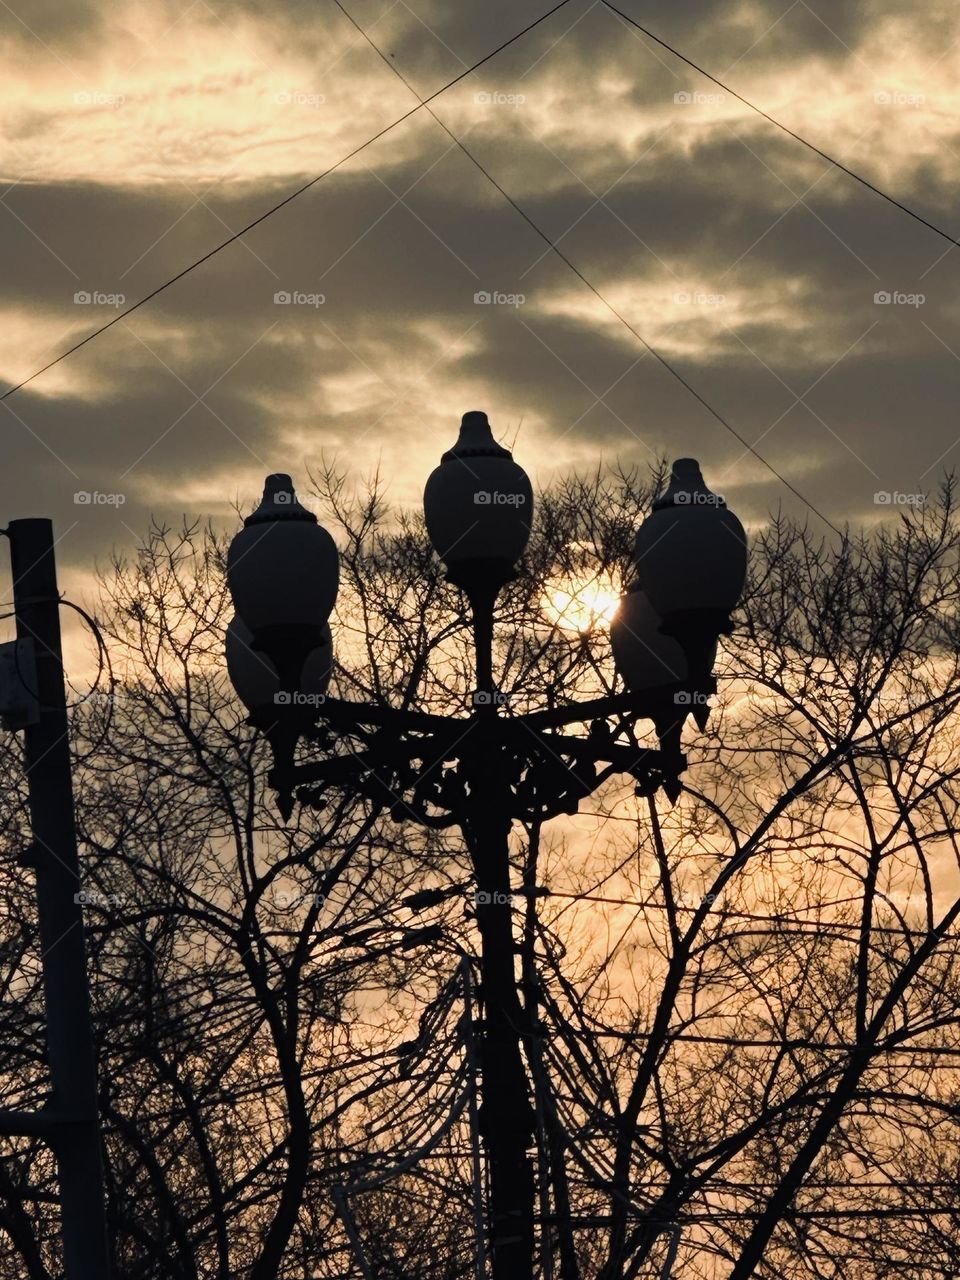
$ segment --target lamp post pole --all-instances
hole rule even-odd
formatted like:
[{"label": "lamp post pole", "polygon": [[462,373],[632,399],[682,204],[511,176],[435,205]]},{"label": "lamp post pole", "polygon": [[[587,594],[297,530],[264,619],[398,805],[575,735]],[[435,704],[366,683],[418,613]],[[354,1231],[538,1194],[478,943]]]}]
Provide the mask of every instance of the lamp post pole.
[{"label": "lamp post pole", "polygon": [[481,1098],[480,1127],[488,1155],[491,1193],[490,1218],[493,1280],[529,1280],[533,1273],[535,1191],[529,1150],[536,1127],[521,1050],[524,1016],[517,990],[512,917],[509,848],[512,803],[509,757],[501,740],[499,706],[492,673],[493,611],[497,589],[489,580],[465,585],[472,610],[476,653],[475,723],[465,769],[468,791],[464,831],[477,885],[475,913],[481,942],[481,972],[484,1019],[480,1041]]},{"label": "lamp post pole", "polygon": [[[9,524],[17,638],[34,654],[38,715],[25,729],[24,751],[33,841],[26,861],[35,869],[46,1023],[47,1052],[52,1084],[51,1105],[33,1118],[23,1116],[23,1128],[47,1136],[56,1156],[60,1189],[64,1267],[66,1280],[109,1280],[110,1269],[97,1098],[96,1069],[81,908],[81,885],[76,838],[52,523],[47,519],[19,519]],[[8,1132],[17,1132],[16,1123],[6,1125]]]}]

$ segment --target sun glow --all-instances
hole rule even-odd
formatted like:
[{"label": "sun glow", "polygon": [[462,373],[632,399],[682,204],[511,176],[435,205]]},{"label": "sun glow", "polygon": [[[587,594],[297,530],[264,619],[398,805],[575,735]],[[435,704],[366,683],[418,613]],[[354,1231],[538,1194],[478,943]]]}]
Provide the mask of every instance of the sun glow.
[{"label": "sun glow", "polygon": [[552,624],[564,630],[587,634],[601,627],[608,627],[615,615],[620,603],[620,591],[608,575],[596,575],[580,582],[571,576],[556,580],[548,585],[543,598],[542,606],[545,614]]}]

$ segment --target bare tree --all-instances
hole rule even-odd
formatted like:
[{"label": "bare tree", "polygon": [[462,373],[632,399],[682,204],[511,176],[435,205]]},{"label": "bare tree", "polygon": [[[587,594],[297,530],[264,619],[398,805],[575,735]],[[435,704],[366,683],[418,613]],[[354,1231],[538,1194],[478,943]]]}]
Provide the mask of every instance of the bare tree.
[{"label": "bare tree", "polygon": [[[670,812],[611,793],[585,850],[541,842],[539,879],[564,885],[571,899],[553,908],[548,897],[528,943],[544,960],[539,996],[550,1028],[544,1053],[566,1124],[568,1169],[604,1278],[657,1274],[676,1247],[674,1274],[725,1275],[951,1275],[956,1256],[956,922],[960,904],[956,835],[956,538],[952,490],[948,485],[935,509],[829,548],[803,530],[777,520],[753,543],[751,588],[720,670],[723,695],[711,736],[690,743],[692,764],[681,802]],[[892,1254],[891,1233],[911,1246]]]},{"label": "bare tree", "polygon": [[[899,524],[828,543],[778,518],[752,540],[750,587],[718,666],[720,692],[708,734],[688,733],[686,786],[675,806],[635,795],[631,778],[613,778],[569,817],[514,828],[513,865],[526,1064],[537,1115],[538,1272],[546,1278],[950,1276],[958,1270],[957,917],[960,905],[956,834],[957,545],[952,487]],[[136,555],[113,564],[97,615],[113,670],[75,711],[77,776],[114,1234],[123,1277],[414,1276],[435,1280],[476,1274],[475,1076],[465,998],[476,947],[468,858],[452,822],[414,829],[395,822],[404,779],[387,777],[376,796],[332,780],[310,788],[286,825],[271,804],[269,750],[245,722],[222,673],[224,540],[211,530],[154,528]],[[630,574],[631,537],[663,474],[620,471],[562,480],[540,496],[528,559],[498,605],[497,677],[513,714],[615,689],[605,613]],[[377,481],[357,492],[332,468],[314,477],[316,498],[342,546],[343,581],[335,622],[338,694],[411,709],[463,715],[471,688],[471,628],[458,592],[442,578],[418,519],[389,511]],[[29,882],[8,866],[0,900],[0,969],[9,1011],[2,1033],[4,1104],[33,1105],[44,1094],[43,1045]],[[43,1148],[21,1138],[0,1165],[0,1253],[10,1274],[44,1278],[56,1272],[56,1180]],[[369,748],[369,738],[316,731],[301,757],[344,758]],[[23,797],[14,780],[2,798],[6,841],[26,843]],[[14,745],[5,740],[7,777],[18,777]]]}]

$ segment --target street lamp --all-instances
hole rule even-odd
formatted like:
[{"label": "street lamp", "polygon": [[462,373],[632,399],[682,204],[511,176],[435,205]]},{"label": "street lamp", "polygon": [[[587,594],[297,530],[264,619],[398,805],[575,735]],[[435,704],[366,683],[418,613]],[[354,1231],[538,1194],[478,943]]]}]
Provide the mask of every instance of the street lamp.
[{"label": "street lamp", "polygon": [[463,415],[459,437],[453,447],[442,455],[441,463],[428,478],[424,494],[424,513],[429,536],[452,581],[469,585],[479,577],[511,579],[515,564],[524,551],[531,530],[533,495],[530,480],[506,448],[495,442],[486,414],[474,410]]},{"label": "street lamp", "polygon": [[471,606],[476,650],[476,707],[493,710],[495,699],[492,668],[493,608],[500,589],[515,576],[515,565],[525,549],[531,530],[534,497],[529,479],[508,450],[494,440],[486,413],[474,411],[463,414],[459,437],[426,482],[424,494],[424,517],[433,548],[446,567],[448,579],[465,591]]},{"label": "street lamp", "polygon": [[332,537],[317,521],[316,516],[300,504],[288,474],[268,475],[260,505],[244,522],[244,529],[234,538],[228,551],[227,570],[228,583],[238,616],[251,635],[250,648],[262,653],[278,674],[283,691],[297,690],[310,653],[329,642],[329,631],[324,629],[336,599],[339,582],[339,556]]},{"label": "street lamp", "polygon": [[[269,738],[278,767],[291,763],[298,738],[309,729],[330,680],[333,664],[332,641],[328,620],[336,599],[339,582],[339,556],[333,538],[298,500],[290,475],[278,473],[267,476],[262,501],[230,544],[227,560],[227,581],[237,612],[226,633],[226,662],[233,685],[251,714],[250,718]],[[292,798],[287,790],[278,789],[278,805],[285,821],[292,815]]]},{"label": "street lamp", "polygon": [[[562,813],[575,813],[581,801],[616,773],[632,776],[639,796],[664,789],[674,801],[680,793],[681,727],[689,712],[704,727],[716,644],[743,587],[746,549],[742,525],[707,488],[693,460],[676,462],[670,485],[636,535],[636,581],[627,591],[612,630],[613,655],[627,692],[521,715],[503,716],[492,667],[494,608],[499,590],[514,577],[532,527],[533,495],[529,479],[507,449],[495,442],[485,413],[465,413],[457,440],[427,481],[423,504],[428,534],[451,582],[463,589],[471,608],[476,654],[476,687],[468,716],[443,716],[346,701],[325,695],[332,653],[325,625],[335,601],[337,578],[334,543],[294,498],[289,476],[269,476],[263,501],[229,549],[228,579],[238,616],[228,637],[228,666],[238,692],[274,745],[272,782],[285,817],[295,801],[321,806],[325,789],[345,786],[381,805],[395,821],[461,829],[474,871],[484,1013],[479,1053],[482,1089],[480,1124],[490,1172],[490,1253],[494,1280],[530,1280],[534,1267],[534,1179],[529,1153],[536,1123],[520,1044],[533,1033],[517,996],[508,838],[514,821],[540,822]],[[344,754],[317,752],[318,758],[295,764],[294,745],[304,731],[317,738],[317,721],[360,742]],[[661,750],[634,747],[632,725],[641,717],[655,720]],[[306,718],[296,712],[317,679],[324,686]],[[570,725],[589,725],[587,733],[563,732]]]}]

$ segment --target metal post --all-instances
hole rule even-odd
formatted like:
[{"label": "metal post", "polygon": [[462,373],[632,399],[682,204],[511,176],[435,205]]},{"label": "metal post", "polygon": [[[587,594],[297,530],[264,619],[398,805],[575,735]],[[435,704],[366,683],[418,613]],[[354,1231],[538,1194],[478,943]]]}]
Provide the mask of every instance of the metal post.
[{"label": "metal post", "polygon": [[470,1131],[475,1243],[475,1280],[487,1280],[485,1231],[483,1203],[483,1183],[480,1138],[476,1051],[474,1039],[472,981],[469,959],[465,956],[461,962],[461,974],[463,985],[464,1025],[463,1030],[468,1076],[468,1110]]},{"label": "metal post", "polygon": [[481,939],[481,967],[484,1020],[480,1051],[482,1094],[480,1124],[488,1154],[491,1190],[492,1280],[532,1280],[534,1237],[534,1177],[528,1150],[532,1142],[535,1122],[520,1045],[524,1020],[516,986],[511,910],[509,850],[511,784],[499,731],[496,696],[492,680],[492,645],[494,590],[478,586],[469,591],[477,650],[477,692],[486,698],[475,698],[476,718],[470,749],[468,841],[477,882],[476,917]]},{"label": "metal post", "polygon": [[32,863],[35,867],[49,1065],[52,1079],[52,1108],[65,1117],[53,1126],[52,1141],[59,1173],[64,1263],[66,1280],[109,1280],[110,1268],[97,1104],[96,1071],[80,898],[81,887],[76,839],[52,524],[48,519],[21,519],[9,523],[17,638],[32,641],[35,651],[39,721],[25,728],[25,758],[33,838]]}]

